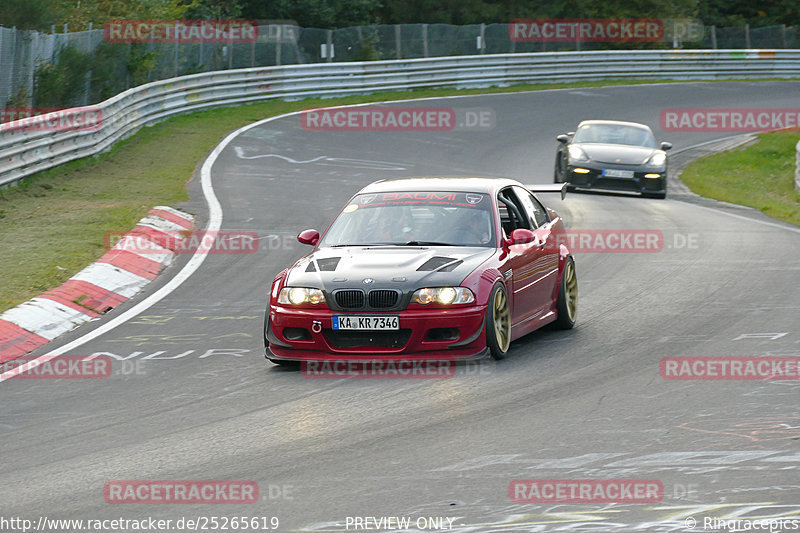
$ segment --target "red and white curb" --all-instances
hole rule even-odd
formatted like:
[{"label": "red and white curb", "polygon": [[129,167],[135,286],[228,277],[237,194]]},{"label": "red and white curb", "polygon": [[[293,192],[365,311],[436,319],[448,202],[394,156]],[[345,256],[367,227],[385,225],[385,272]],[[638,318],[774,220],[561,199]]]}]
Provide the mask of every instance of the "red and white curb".
[{"label": "red and white curb", "polygon": [[[169,207],[157,206],[104,255],[94,263],[81,271],[60,286],[44,293],[0,314],[0,362],[21,356],[90,320],[97,317],[132,297],[157,276],[160,270],[171,263],[175,254],[174,249],[165,248],[155,242],[179,244],[183,237],[181,232],[189,232],[194,226],[194,216]],[[144,248],[141,244],[142,240],[150,241]]]}]

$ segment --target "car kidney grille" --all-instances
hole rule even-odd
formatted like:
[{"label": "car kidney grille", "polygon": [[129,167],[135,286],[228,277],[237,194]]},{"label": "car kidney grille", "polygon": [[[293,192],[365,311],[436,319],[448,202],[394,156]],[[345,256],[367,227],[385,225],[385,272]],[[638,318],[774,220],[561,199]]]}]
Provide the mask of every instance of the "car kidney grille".
[{"label": "car kidney grille", "polygon": [[343,309],[354,309],[363,307],[365,302],[364,292],[360,290],[340,290],[335,293],[336,304]]},{"label": "car kidney grille", "polygon": [[398,292],[393,290],[372,290],[369,294],[369,305],[373,308],[389,308],[395,306],[397,303],[399,296]]}]

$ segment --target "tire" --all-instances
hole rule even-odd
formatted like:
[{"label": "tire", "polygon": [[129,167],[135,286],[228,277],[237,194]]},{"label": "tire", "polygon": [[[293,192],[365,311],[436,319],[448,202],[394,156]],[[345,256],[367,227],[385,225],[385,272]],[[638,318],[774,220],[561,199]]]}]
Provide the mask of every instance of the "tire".
[{"label": "tire", "polygon": [[511,329],[511,314],[509,300],[505,289],[503,285],[499,283],[494,286],[487,309],[486,330],[486,341],[492,357],[496,360],[500,360],[506,357],[510,345]]},{"label": "tire", "polygon": [[577,312],[577,305],[578,293],[577,278],[573,259],[570,255],[566,261],[559,289],[556,307],[557,311],[557,319],[553,324],[556,329],[572,329],[575,323]]},{"label": "tire", "polygon": [[563,183],[564,181],[562,176],[561,175],[560,163],[560,159],[561,158],[557,157],[554,172],[554,183]]}]

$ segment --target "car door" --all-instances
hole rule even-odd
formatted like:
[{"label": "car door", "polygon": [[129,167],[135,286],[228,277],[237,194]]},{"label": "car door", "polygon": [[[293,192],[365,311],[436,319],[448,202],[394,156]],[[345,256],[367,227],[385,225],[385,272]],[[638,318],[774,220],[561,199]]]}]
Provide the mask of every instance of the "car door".
[{"label": "car door", "polygon": [[553,231],[553,224],[546,209],[533,194],[523,188],[514,186],[514,190],[521,202],[534,230],[536,237],[537,255],[534,268],[537,286],[535,298],[537,309],[545,311],[551,307],[556,294],[559,262],[559,247],[557,243],[557,237]]},{"label": "car door", "polygon": [[[512,323],[517,324],[526,322],[541,314],[545,305],[551,299],[542,294],[542,279],[545,275],[546,247],[540,247],[538,240],[530,243],[515,244],[507,247],[508,253],[504,274],[509,287],[509,297],[512,302]],[[535,227],[527,213],[522,200],[512,187],[501,190],[498,196],[502,229],[507,240],[514,229],[523,228],[535,231]]]}]

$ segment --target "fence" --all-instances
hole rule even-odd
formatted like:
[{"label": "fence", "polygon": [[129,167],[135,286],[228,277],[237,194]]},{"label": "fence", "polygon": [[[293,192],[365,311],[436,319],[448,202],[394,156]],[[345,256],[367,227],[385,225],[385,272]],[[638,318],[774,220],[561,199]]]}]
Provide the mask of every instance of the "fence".
[{"label": "fence", "polygon": [[327,30],[275,24],[259,26],[258,39],[250,43],[110,43],[104,41],[103,29],[66,33],[41,33],[0,27],[0,108],[48,105],[36,101],[34,82],[36,69],[54,62],[58,51],[69,45],[90,56],[94,70],[85,74],[85,83],[77,83],[78,91],[60,106],[88,105],[104,100],[129,88],[143,83],[195,73],[249,67],[336,62],[457,56],[480,54],[520,53],[653,47],[659,48],[750,49],[800,49],[800,30],[794,27],[776,26],[762,28],[736,27],[726,28],[704,27],[693,22],[683,35],[694,34],[687,38],[675,34],[674,25],[681,21],[664,21],[664,40],[658,43],[516,42],[509,38],[508,24],[481,24],[458,26],[439,24],[380,25]]},{"label": "fence", "polygon": [[14,121],[0,136],[0,186],[8,185],[24,177],[69,161],[100,153],[118,140],[132,134],[141,127],[180,113],[222,106],[278,99],[296,99],[313,96],[328,97],[350,94],[429,87],[476,87],[531,82],[551,82],[615,78],[692,80],[735,78],[800,77],[800,50],[775,51],[741,50],[698,51],[627,51],[555,52],[524,54],[484,55],[443,58],[320,64],[226,70],[191,75],[149,83],[126,91],[98,105],[97,109],[102,118],[96,129],[80,131],[30,131],[14,128]]}]

